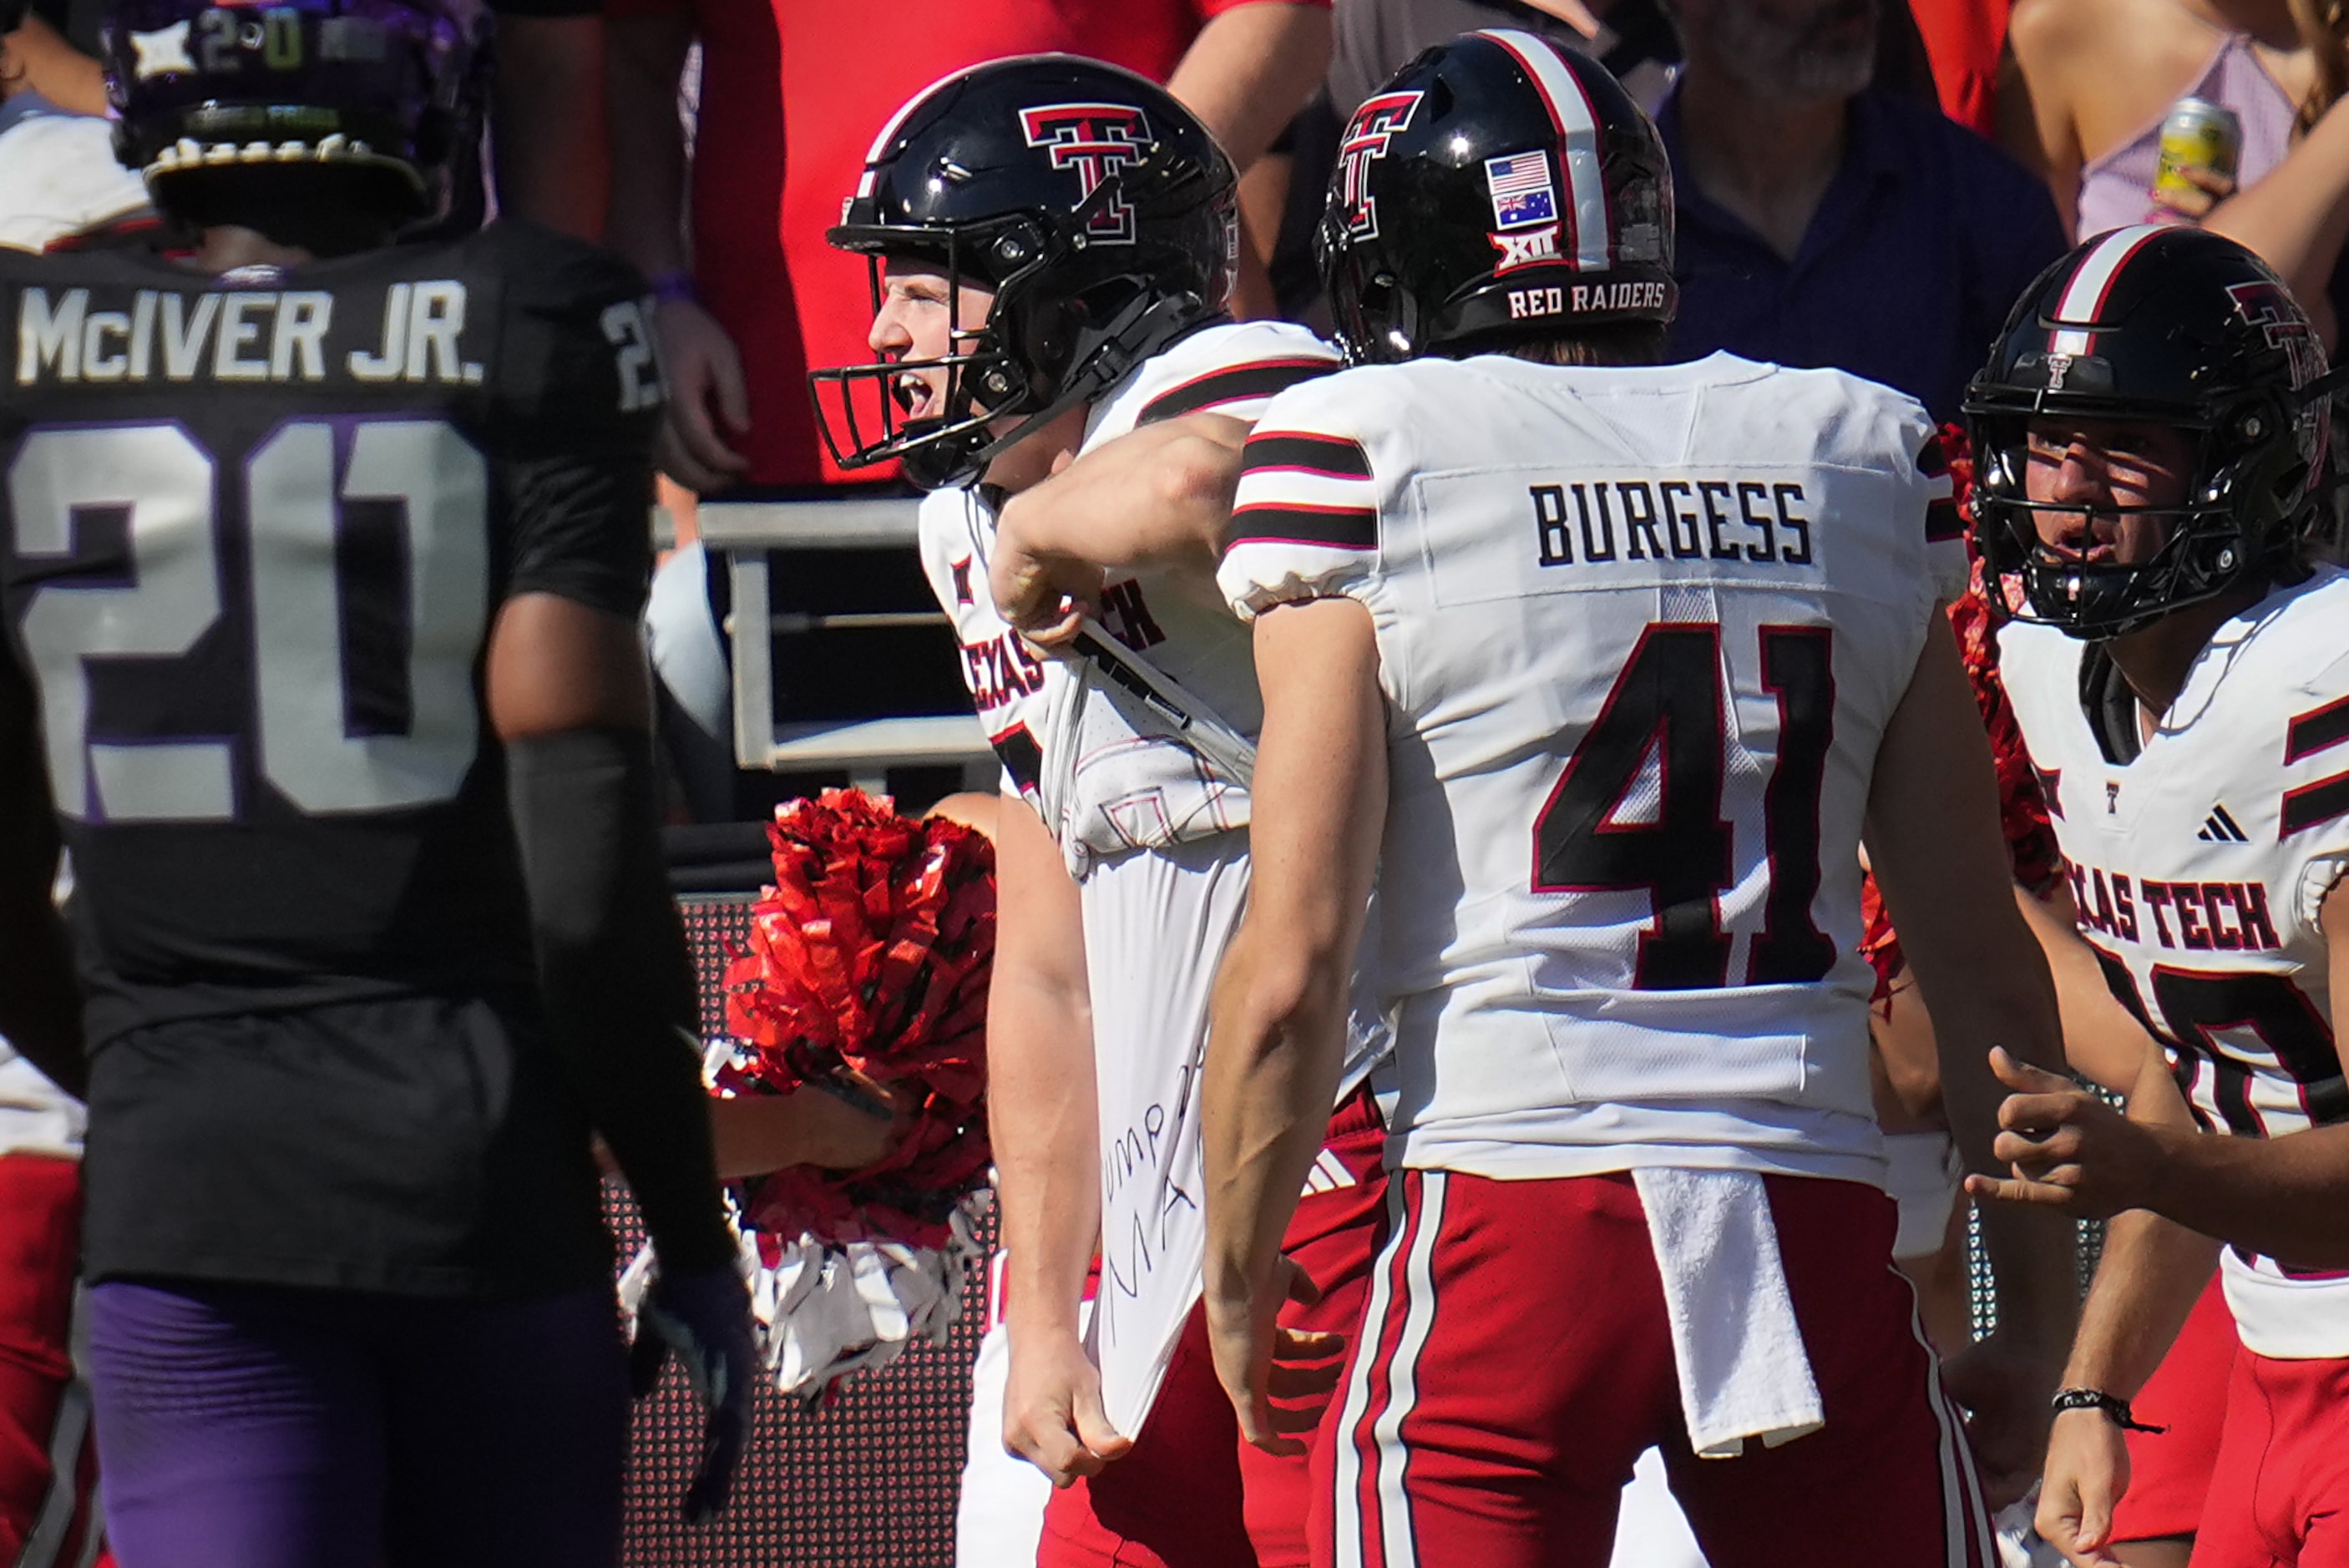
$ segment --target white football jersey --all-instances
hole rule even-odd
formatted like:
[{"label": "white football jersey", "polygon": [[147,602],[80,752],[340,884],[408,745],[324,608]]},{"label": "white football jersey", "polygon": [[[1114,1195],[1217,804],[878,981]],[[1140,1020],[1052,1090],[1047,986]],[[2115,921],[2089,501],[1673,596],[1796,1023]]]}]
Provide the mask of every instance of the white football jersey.
[{"label": "white football jersey", "polygon": [[[934,592],[957,627],[966,684],[1006,770],[1007,787],[1029,797],[1061,844],[1071,872],[1081,880],[1100,858],[1195,841],[1247,824],[1247,783],[1201,756],[1154,708],[1073,655],[1040,655],[996,612],[987,580],[996,518],[977,488],[933,492],[921,505],[921,556]],[[1212,325],[1192,333],[1137,367],[1092,409],[1082,449],[1089,450],[1143,424],[1205,410],[1252,421],[1277,392],[1336,367],[1337,352],[1302,328],[1279,322]],[[1124,646],[1180,685],[1238,735],[1253,736],[1261,720],[1248,630],[1216,605],[1200,602],[1154,573],[1117,577],[1106,583],[1099,619]]]},{"label": "white football jersey", "polygon": [[1219,585],[1242,615],[1295,598],[1347,593],[1371,614],[1389,709],[1392,782],[1381,872],[1381,933],[1362,961],[1396,1012],[1403,1164],[1506,1178],[1578,1174],[1656,1165],[1759,1169],[1881,1180],[1867,1064],[1871,972],[1856,952],[1861,927],[1857,841],[1878,746],[1944,598],[1963,584],[1962,544],[1933,425],[1912,399],[1837,371],[1791,371],[1718,355],[1690,366],[1564,370],[1495,356],[1352,370],[1288,393],[1261,417],[1248,448]]},{"label": "white football jersey", "polygon": [[[68,236],[140,213],[148,206],[144,182],[114,158],[111,120],[64,114],[26,91],[0,106],[0,245],[36,252]],[[25,1153],[78,1158],[87,1117],[83,1108],[0,1040],[0,1154]]]},{"label": "white football jersey", "polygon": [[[2110,759],[2083,705],[2105,688],[2109,662],[2054,628],[2018,624],[2001,629],[2002,673],[2047,800],[2087,940],[2116,995],[2163,1041],[2197,1117],[2210,1131],[2273,1137],[2349,1117],[2349,1095],[2333,1037],[2326,943],[2317,914],[2349,856],[2349,577],[2328,565],[2220,626],[2194,665],[2177,701],[2132,761]],[[2246,1345],[2271,1357],[2349,1357],[2349,1282],[2229,1253],[2227,1292]],[[2136,723],[2132,698],[2122,721]]]},{"label": "white football jersey", "polygon": [[0,245],[36,252],[61,239],[143,213],[149,198],[141,178],[115,159],[110,119],[73,115],[54,108],[30,93],[21,93],[0,110]]}]

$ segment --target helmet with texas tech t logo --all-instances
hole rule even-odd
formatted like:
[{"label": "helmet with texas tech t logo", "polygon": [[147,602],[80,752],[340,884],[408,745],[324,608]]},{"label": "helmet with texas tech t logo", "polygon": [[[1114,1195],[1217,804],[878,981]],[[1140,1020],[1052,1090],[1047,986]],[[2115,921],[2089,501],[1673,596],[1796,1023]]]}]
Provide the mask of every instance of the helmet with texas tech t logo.
[{"label": "helmet with texas tech t logo", "polygon": [[[876,310],[885,258],[925,260],[943,268],[953,289],[968,281],[993,289],[995,300],[982,326],[958,334],[947,356],[816,371],[810,377],[819,423],[836,462],[849,469],[900,459],[907,477],[928,490],[971,480],[991,458],[1041,423],[1108,390],[1135,364],[1223,307],[1237,242],[1235,173],[1206,127],[1161,88],[1125,69],[1071,55],[1038,55],[998,60],[950,77],[915,98],[883,129],[830,243],[870,257]],[[902,420],[894,383],[907,371],[939,369],[948,376],[943,416]]]},{"label": "helmet with texas tech t logo", "polygon": [[1602,66],[1528,33],[1495,28],[1466,35],[1425,51],[1357,109],[1343,136],[1316,245],[1341,344],[1354,361],[1393,362],[1433,351],[1494,347],[1515,336],[1564,335],[1616,324],[1669,324],[1678,299],[1671,275],[1673,214],[1669,163],[1653,125]]},{"label": "helmet with texas tech t logo", "polygon": [[[2318,382],[2326,373],[2324,351],[2302,307],[2269,267],[2238,242],[2195,228],[2144,226],[2116,231],[2086,242],[2044,272],[2019,302],[1965,402],[1976,459],[1975,540],[1989,573],[2020,576],[2025,603],[2017,614],[2094,641],[2127,634],[2178,608],[2292,570],[2312,511],[2330,427]],[[2165,516],[2169,534],[2154,559],[2137,565],[2084,562],[2043,546],[2034,521],[2041,511],[2077,511],[2079,508],[2031,501],[2026,490],[2028,427],[2033,419],[2168,426],[2192,437],[2197,454],[2180,505],[2131,510]]]}]

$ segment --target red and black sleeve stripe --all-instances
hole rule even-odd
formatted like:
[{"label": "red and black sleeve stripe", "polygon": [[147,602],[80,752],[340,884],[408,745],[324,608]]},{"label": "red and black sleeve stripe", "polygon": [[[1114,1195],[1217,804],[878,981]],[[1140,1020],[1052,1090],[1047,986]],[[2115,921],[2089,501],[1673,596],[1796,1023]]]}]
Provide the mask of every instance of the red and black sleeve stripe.
[{"label": "red and black sleeve stripe", "polygon": [[2349,697],[2344,697],[2293,717],[2289,723],[2283,759],[2287,764],[2349,740]]},{"label": "red and black sleeve stripe", "polygon": [[[2287,791],[2282,798],[2279,838],[2282,840],[2349,813],[2349,773],[2340,773]],[[2293,717],[2289,722],[2283,756],[2286,765],[2349,742],[2349,697],[2344,697]]]},{"label": "red and black sleeve stripe", "polygon": [[2279,837],[2280,841],[2349,813],[2349,774],[2339,774],[2286,792],[2282,799]]},{"label": "red and black sleeve stripe", "polygon": [[1260,431],[1247,440],[1242,456],[1242,474],[1279,470],[1350,480],[1369,480],[1372,476],[1369,457],[1361,444],[1346,437],[1309,432]]},{"label": "red and black sleeve stripe", "polygon": [[1232,545],[1262,542],[1302,543],[1354,551],[1374,551],[1377,547],[1377,514],[1376,508],[1270,502],[1243,506],[1233,511]]},{"label": "red and black sleeve stripe", "polygon": [[[1926,512],[1926,536],[1929,543],[1941,543],[1961,539],[1965,531],[1963,519],[1953,498],[1944,497],[1929,501]],[[1928,438],[1917,456],[1917,468],[1927,480],[1950,479],[1951,469],[1941,437],[1937,433]]]},{"label": "red and black sleeve stripe", "polygon": [[1341,367],[1337,361],[1317,357],[1296,357],[1257,361],[1208,372],[1170,388],[1146,402],[1137,418],[1137,425],[1146,425],[1236,402],[1271,397],[1289,387],[1330,373]]}]

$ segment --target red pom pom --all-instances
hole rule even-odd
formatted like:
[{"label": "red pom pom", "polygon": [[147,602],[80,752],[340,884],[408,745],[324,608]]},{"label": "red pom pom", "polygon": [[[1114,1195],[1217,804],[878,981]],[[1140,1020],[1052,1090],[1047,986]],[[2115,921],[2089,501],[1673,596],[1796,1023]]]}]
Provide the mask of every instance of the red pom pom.
[{"label": "red pom pom", "polygon": [[850,789],[783,804],[770,832],[777,881],[753,907],[748,948],[733,954],[726,973],[728,1027],[743,1047],[719,1077],[719,1087],[737,1093],[787,1093],[819,1080],[859,1074],[914,1104],[911,1130],[880,1162],[851,1173],[793,1166],[748,1183],[741,1210],[750,1227],[793,1239],[809,1232],[832,1243],[880,1239],[935,1248],[948,1241],[947,1212],[983,1181],[991,1158],[986,1130],[985,1005],[994,944],[995,903],[992,847],[981,833],[941,818],[917,821],[897,815],[890,800]]}]

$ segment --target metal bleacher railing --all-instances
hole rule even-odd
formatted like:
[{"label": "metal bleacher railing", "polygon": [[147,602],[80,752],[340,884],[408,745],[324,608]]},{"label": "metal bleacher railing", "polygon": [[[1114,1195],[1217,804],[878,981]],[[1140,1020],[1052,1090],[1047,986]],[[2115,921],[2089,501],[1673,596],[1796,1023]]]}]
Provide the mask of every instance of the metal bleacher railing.
[{"label": "metal bleacher railing", "polygon": [[[775,716],[776,676],[773,634],[862,626],[875,628],[943,623],[946,617],[929,609],[776,615],[771,577],[776,554],[880,548],[915,550],[916,502],[909,499],[854,499],[833,500],[704,502],[698,515],[704,547],[726,558],[733,606],[728,627],[732,647],[734,748],[741,767],[793,772],[844,769],[859,786],[878,790],[880,775],[891,767],[960,764],[978,788],[992,788],[994,774],[986,736],[971,713],[891,715],[845,721],[781,722]],[[743,630],[764,625],[769,635],[744,635]]]}]

